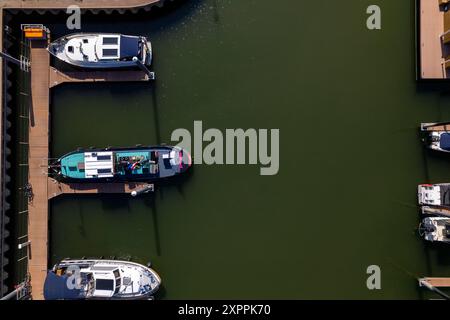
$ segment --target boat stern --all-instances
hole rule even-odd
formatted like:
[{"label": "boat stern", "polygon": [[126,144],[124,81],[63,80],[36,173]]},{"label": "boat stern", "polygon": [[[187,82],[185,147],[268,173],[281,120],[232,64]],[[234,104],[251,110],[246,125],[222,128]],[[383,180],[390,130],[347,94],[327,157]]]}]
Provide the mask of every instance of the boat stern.
[{"label": "boat stern", "polygon": [[427,184],[423,184],[418,186],[418,204],[421,205],[432,205],[437,206],[441,205],[441,193],[440,186],[438,185]]},{"label": "boat stern", "polygon": [[431,218],[427,218],[423,219],[419,227],[419,232],[421,236],[423,236],[424,239],[428,241],[438,241],[437,226],[436,221]]}]

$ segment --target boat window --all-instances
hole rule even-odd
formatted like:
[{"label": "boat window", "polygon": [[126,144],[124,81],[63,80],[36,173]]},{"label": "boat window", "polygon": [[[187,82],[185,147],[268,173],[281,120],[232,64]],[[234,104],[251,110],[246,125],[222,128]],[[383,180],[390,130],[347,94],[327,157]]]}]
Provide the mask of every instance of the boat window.
[{"label": "boat window", "polygon": [[83,43],[85,43],[85,44],[89,42],[88,39],[83,39]]},{"label": "boat window", "polygon": [[97,160],[101,161],[104,160],[111,160],[111,155],[100,155],[102,156],[97,156]]},{"label": "boat window", "polygon": [[118,43],[118,37],[104,37],[103,40],[103,44],[106,45],[117,45]]},{"label": "boat window", "polygon": [[113,271],[113,273],[115,277],[115,284],[116,288],[114,294],[117,294],[118,293],[120,289],[121,283],[120,273],[118,269],[117,269]]},{"label": "boat window", "polygon": [[118,49],[103,49],[103,56],[106,57],[117,57],[118,53]]},{"label": "boat window", "polygon": [[150,173],[153,174],[157,174],[159,171],[159,165],[157,164],[151,164],[149,170],[150,168]]},{"label": "boat window", "polygon": [[95,284],[96,290],[108,290],[108,291],[113,289],[114,287],[114,281],[109,279],[96,279]]},{"label": "boat window", "polygon": [[172,163],[171,165],[170,159],[166,158],[163,160],[164,166],[166,169],[171,169],[172,167]]},{"label": "boat window", "polygon": [[68,52],[73,53],[74,51],[74,47],[72,46],[68,46]]},{"label": "boat window", "polygon": [[105,169],[97,169],[98,174],[102,174],[111,173],[111,169],[109,168]]}]

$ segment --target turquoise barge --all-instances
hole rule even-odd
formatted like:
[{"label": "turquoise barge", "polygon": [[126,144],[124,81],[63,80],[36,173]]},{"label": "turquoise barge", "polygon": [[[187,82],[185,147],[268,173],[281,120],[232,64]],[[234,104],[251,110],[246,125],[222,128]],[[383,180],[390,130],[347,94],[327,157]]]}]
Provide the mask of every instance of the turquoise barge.
[{"label": "turquoise barge", "polygon": [[169,178],[183,174],[191,167],[192,163],[191,157],[189,153],[181,148],[174,146],[152,146],[150,147],[118,148],[92,149],[78,150],[67,154],[58,159],[55,163],[50,166],[51,171],[56,179],[65,181],[82,182],[120,182],[143,181],[152,181]]}]

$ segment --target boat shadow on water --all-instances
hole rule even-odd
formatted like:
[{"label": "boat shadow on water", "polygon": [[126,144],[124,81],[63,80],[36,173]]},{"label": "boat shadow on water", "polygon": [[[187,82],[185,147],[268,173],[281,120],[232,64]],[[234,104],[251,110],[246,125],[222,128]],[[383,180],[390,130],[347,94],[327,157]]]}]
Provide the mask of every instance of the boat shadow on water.
[{"label": "boat shadow on water", "polygon": [[164,279],[159,289],[155,294],[154,296],[155,300],[162,300],[166,298],[167,293],[166,289],[164,285]]},{"label": "boat shadow on water", "polygon": [[424,179],[423,183],[436,183],[435,179],[433,179],[433,168],[444,166],[444,168],[450,159],[450,153],[439,152],[425,147],[424,144],[422,153],[424,173]]},{"label": "boat shadow on water", "polygon": [[159,192],[160,197],[163,201],[164,197],[164,190],[166,189],[175,188],[179,194],[183,199],[186,199],[185,192],[185,187],[193,176],[194,172],[195,165],[192,165],[187,172],[186,172],[182,175],[175,176],[170,178],[171,179],[163,180],[156,185],[155,186]]},{"label": "boat shadow on water", "polygon": [[142,195],[145,204],[150,210],[152,215],[154,230],[153,230],[155,245],[155,249],[158,256],[161,256],[161,245],[158,219],[159,215],[158,207],[156,201],[157,196],[163,201],[164,199],[164,190],[167,188],[176,188],[176,189],[183,199],[185,199],[184,186],[189,178],[190,178],[193,170],[192,166],[189,171],[185,175],[172,178],[170,182],[166,181],[159,183],[153,194],[148,194]]},{"label": "boat shadow on water", "polygon": [[[429,260],[434,259],[437,264],[438,265],[442,267],[446,267],[450,266],[450,255],[448,255],[449,244],[438,242],[435,242],[431,243],[425,243],[424,245],[424,249],[426,253],[427,259],[428,261]],[[428,270],[432,276],[434,274],[430,266],[430,270]]]},{"label": "boat shadow on water", "polygon": [[102,194],[98,196],[100,200],[102,205],[102,209],[110,213],[118,212],[122,214],[123,212],[123,208],[127,208],[127,212],[131,212],[130,201],[132,201],[131,197],[130,195],[122,194],[117,195],[111,194]]}]

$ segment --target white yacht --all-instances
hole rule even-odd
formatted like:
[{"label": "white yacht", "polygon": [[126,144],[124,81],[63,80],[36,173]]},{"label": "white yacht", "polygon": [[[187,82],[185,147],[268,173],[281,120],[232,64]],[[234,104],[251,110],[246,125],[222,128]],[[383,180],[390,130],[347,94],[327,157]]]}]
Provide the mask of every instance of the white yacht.
[{"label": "white yacht", "polygon": [[418,186],[418,204],[421,206],[431,206],[446,207],[450,207],[450,183],[443,183],[441,184],[422,184]]},{"label": "white yacht", "polygon": [[153,299],[153,294],[159,289],[161,282],[159,275],[149,267],[144,266],[133,262],[113,260],[74,260],[66,259],[55,265],[52,270],[48,272],[44,286],[44,298],[47,300],[70,300],[101,299],[130,300],[145,299],[149,300]]},{"label": "white yacht", "polygon": [[423,220],[419,227],[419,234],[424,237],[425,240],[435,242],[441,242],[450,243],[450,218],[442,217],[428,217]]},{"label": "white yacht", "polygon": [[145,37],[114,34],[76,33],[60,38],[49,45],[48,50],[55,57],[69,64],[84,68],[98,68],[102,69],[135,67],[139,63],[149,66],[152,61],[152,51],[151,44]]}]

